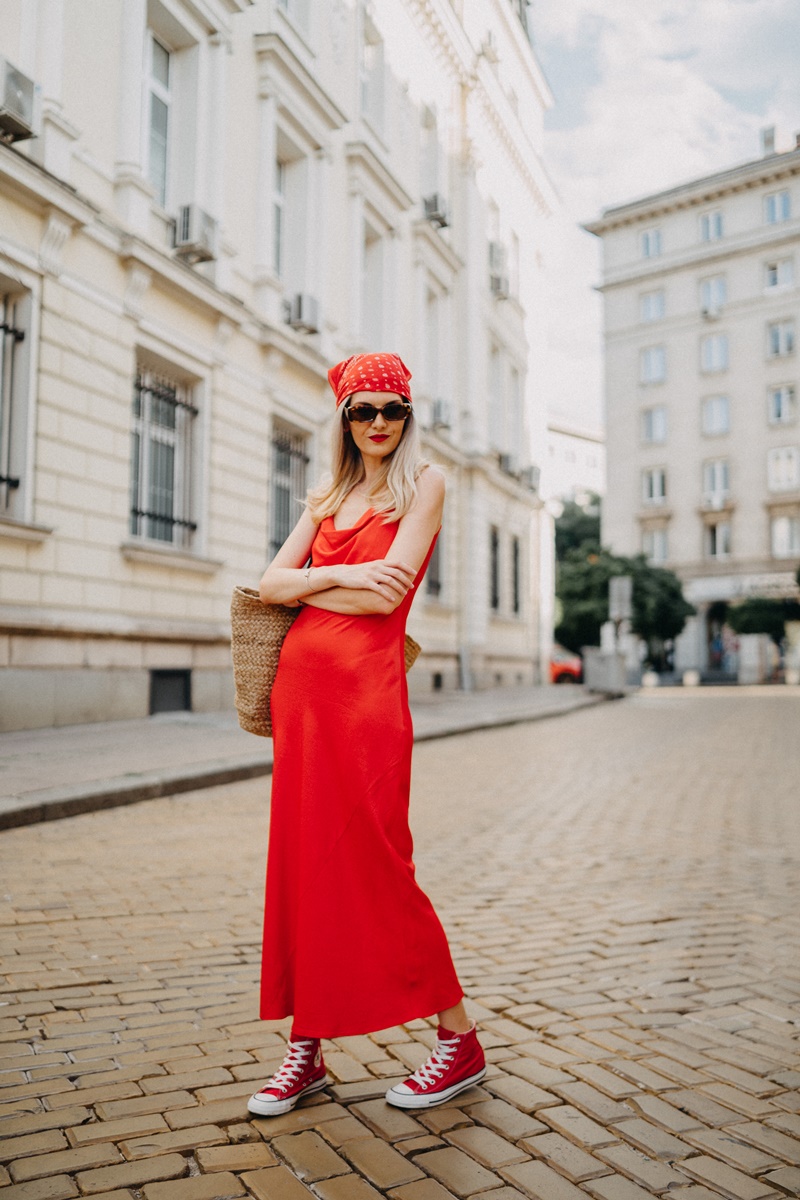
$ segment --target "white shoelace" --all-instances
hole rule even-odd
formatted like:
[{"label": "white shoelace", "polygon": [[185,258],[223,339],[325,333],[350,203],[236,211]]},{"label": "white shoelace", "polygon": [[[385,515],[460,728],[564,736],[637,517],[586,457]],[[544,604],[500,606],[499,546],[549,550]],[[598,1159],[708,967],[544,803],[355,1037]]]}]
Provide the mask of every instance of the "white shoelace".
[{"label": "white shoelace", "polygon": [[289,1041],[285,1059],[278,1071],[274,1074],[261,1090],[266,1091],[273,1088],[284,1090],[296,1081],[307,1065],[307,1060],[313,1049],[313,1043],[293,1042]]},{"label": "white shoelace", "polygon": [[436,1046],[430,1057],[410,1078],[426,1087],[435,1083],[440,1075],[451,1065],[451,1060],[458,1047],[458,1041],[449,1042],[437,1041]]}]

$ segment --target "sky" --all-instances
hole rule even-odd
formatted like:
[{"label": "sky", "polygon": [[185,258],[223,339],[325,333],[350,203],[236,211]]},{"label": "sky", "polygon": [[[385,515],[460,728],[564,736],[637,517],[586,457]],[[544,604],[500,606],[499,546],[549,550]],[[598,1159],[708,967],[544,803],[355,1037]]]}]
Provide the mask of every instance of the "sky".
[{"label": "sky", "polygon": [[793,149],[800,126],[800,0],[593,0],[534,0],[529,10],[535,51],[556,99],[546,119],[545,163],[563,203],[563,221],[555,220],[549,253],[552,325],[550,333],[550,410],[583,426],[596,427],[602,422],[601,300],[592,287],[600,280],[599,240],[579,229],[579,223],[596,218],[603,209],[760,156],[760,129],[775,125],[777,150]]}]

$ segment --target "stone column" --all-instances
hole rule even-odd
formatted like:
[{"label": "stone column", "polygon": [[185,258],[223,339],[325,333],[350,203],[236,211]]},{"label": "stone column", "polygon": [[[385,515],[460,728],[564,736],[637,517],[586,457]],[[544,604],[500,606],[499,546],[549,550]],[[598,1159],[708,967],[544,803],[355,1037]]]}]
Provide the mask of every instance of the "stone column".
[{"label": "stone column", "polygon": [[277,101],[274,93],[262,92],[259,99],[258,165],[256,211],[255,277],[256,301],[263,314],[272,319],[277,319],[277,294],[278,282],[274,270],[274,223],[273,202],[275,182]]},{"label": "stone column", "polygon": [[123,221],[137,231],[147,233],[153,192],[145,177],[144,101],[143,82],[147,28],[147,0],[122,0],[119,72],[117,96],[118,120],[117,153],[115,167],[115,199],[117,210]]},{"label": "stone column", "polygon": [[41,135],[30,143],[32,156],[50,172],[66,182],[71,182],[71,157],[73,145],[80,133],[65,117],[62,110],[63,92],[64,32],[64,0],[32,0],[22,8],[34,12],[34,17],[28,16],[23,32],[23,39],[29,40],[32,31],[36,39],[33,74],[42,91],[42,122]]},{"label": "stone column", "polygon": [[361,345],[363,337],[363,311],[364,257],[364,196],[359,190],[351,190],[349,197],[350,212],[349,229],[350,253],[348,257],[351,265],[350,278],[351,295],[350,300],[350,342],[352,346]]},{"label": "stone column", "polygon": [[328,243],[327,238],[330,221],[327,209],[328,201],[328,176],[330,168],[329,152],[323,147],[318,147],[308,157],[308,199],[306,217],[308,223],[306,240],[307,256],[305,267],[305,287],[317,300],[319,306],[320,332],[322,336],[321,350],[326,353],[328,342],[324,331],[326,322],[325,303],[325,287],[328,276]]}]

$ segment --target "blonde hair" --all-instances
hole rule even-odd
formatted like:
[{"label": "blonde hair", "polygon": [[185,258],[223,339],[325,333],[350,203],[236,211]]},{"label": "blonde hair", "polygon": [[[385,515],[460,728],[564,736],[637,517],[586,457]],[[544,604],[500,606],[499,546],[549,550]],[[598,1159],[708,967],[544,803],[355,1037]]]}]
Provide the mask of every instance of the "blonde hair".
[{"label": "blonde hair", "polygon": [[[412,409],[404,424],[403,432],[397,448],[382,461],[375,484],[367,494],[367,500],[375,511],[385,514],[385,523],[397,521],[411,509],[417,497],[417,480],[420,474],[429,464],[422,456],[418,429]],[[365,471],[362,457],[351,435],[343,410],[334,422],[332,434],[332,474],[317,487],[307,492],[307,508],[314,522],[318,524],[326,517],[336,513],[351,490],[365,479]]]}]

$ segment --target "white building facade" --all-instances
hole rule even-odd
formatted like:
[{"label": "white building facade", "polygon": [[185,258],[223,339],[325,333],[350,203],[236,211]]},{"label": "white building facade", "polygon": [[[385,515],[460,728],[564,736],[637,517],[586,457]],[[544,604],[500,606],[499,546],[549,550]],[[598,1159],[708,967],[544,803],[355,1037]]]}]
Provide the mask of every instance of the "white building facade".
[{"label": "white building facade", "polygon": [[686,598],[698,608],[676,645],[675,668],[736,674],[736,643],[724,621],[728,605],[749,596],[787,597],[796,595],[795,573],[800,562],[800,425],[796,336],[800,317],[800,148],[760,159],[604,212],[601,219],[587,227],[603,240],[606,355],[608,489],[603,508],[603,541],[619,554],[645,553],[652,562],[672,568],[682,577]]},{"label": "white building facade", "polygon": [[547,428],[547,451],[543,461],[540,491],[544,499],[575,500],[581,503],[592,494],[603,496],[606,486],[605,441],[604,431],[581,426],[560,416],[550,415]]},{"label": "white building facade", "polygon": [[169,708],[222,709],[231,704],[228,609],[232,585],[254,583],[296,519],[304,491],[326,470],[332,405],[326,367],[355,351],[392,349],[408,363],[426,451],[448,474],[445,526],[409,626],[425,650],[408,681],[417,692],[529,682],[539,677],[551,577],[547,518],[537,493],[537,456],[545,452],[546,400],[534,387],[544,295],[537,254],[555,199],[542,162],[543,112],[551,100],[528,39],[520,0],[374,0],[112,0],[89,11],[82,0],[6,0],[0,22],[0,64],[13,104],[0,110],[0,298],[3,308],[0,413],[0,729],[139,716]]}]

